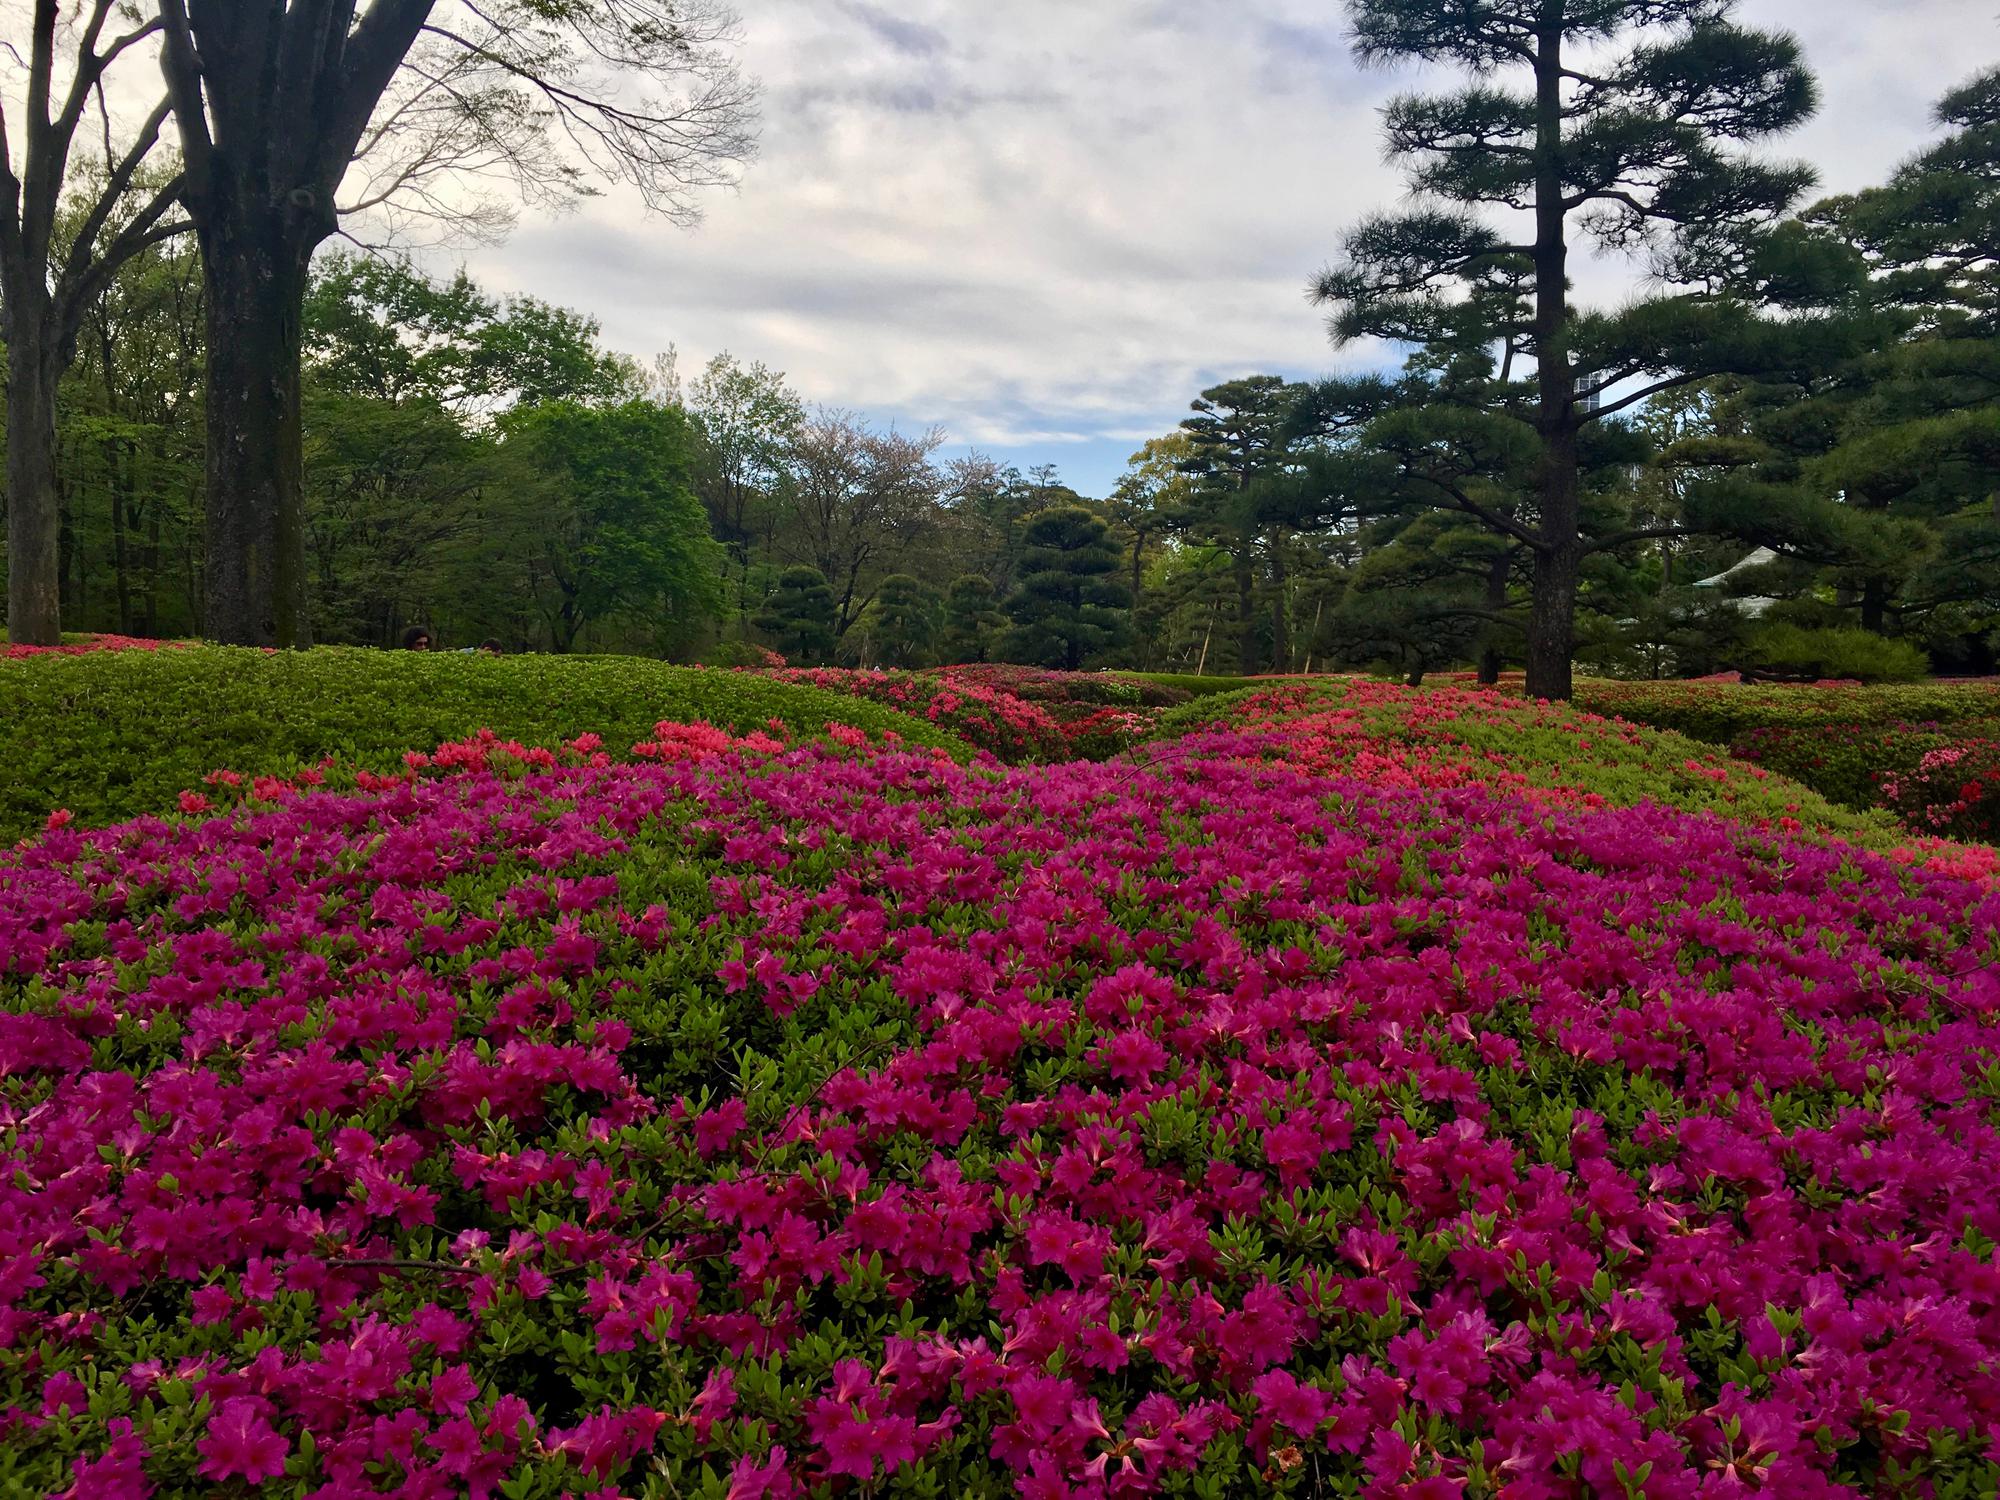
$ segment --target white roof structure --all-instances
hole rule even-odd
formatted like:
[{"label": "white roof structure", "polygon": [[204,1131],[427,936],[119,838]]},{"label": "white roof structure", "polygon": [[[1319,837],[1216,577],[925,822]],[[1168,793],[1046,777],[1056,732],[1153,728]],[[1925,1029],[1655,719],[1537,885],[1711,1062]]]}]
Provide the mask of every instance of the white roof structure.
[{"label": "white roof structure", "polygon": [[[1723,572],[1698,582],[1692,586],[1699,588],[1722,587],[1734,574],[1778,560],[1778,554],[1768,548],[1760,547]],[[1752,618],[1760,617],[1779,601],[1773,598],[1762,596],[1745,596],[1730,601]]]}]

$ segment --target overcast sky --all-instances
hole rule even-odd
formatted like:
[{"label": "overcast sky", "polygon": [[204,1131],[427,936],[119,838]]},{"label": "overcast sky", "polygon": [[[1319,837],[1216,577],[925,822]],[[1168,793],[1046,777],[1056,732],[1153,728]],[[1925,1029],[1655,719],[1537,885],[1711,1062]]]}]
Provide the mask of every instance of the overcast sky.
[{"label": "overcast sky", "polygon": [[[1311,376],[1372,356],[1331,350],[1303,288],[1355,218],[1402,198],[1399,175],[1382,161],[1376,113],[1387,96],[1425,80],[1423,73],[1357,70],[1333,0],[754,0],[744,28],[743,67],[764,84],[762,153],[738,192],[709,199],[705,225],[690,233],[648,219],[616,192],[563,219],[526,219],[505,244],[462,255],[482,283],[575,306],[600,318],[608,344],[646,358],[673,343],[687,372],[721,349],[780,368],[806,399],[856,409],[886,425],[945,428],[955,451],[974,445],[1023,466],[1049,461],[1085,493],[1104,494],[1138,442],[1171,428],[1203,385],[1254,371]],[[1828,190],[1875,182],[1925,139],[1934,97],[2000,55],[2000,0],[1745,0],[1743,21],[1797,32],[1823,85],[1822,114],[1781,149],[1814,162]],[[1592,293],[1615,296],[1626,268],[1589,267],[1583,281]]]}]

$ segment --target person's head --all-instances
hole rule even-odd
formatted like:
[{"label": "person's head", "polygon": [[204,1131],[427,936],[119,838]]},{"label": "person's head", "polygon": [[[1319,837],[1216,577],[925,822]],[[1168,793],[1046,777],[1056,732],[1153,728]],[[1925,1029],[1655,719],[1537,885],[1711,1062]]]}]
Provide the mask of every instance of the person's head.
[{"label": "person's head", "polygon": [[401,643],[403,648],[410,650],[427,651],[432,647],[431,634],[425,626],[411,626],[404,632]]},{"label": "person's head", "polygon": [[481,643],[480,651],[486,654],[498,655],[503,653],[501,644],[497,639],[489,638]]}]

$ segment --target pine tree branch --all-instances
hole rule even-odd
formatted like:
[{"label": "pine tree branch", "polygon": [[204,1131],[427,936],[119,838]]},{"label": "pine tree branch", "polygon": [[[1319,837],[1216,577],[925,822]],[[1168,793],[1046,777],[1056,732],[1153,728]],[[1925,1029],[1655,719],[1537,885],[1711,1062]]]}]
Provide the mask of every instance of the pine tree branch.
[{"label": "pine tree branch", "polygon": [[1661,539],[1678,539],[1699,536],[1705,533],[1677,525],[1632,528],[1592,543],[1584,548],[1586,555],[1613,550],[1637,541]]}]

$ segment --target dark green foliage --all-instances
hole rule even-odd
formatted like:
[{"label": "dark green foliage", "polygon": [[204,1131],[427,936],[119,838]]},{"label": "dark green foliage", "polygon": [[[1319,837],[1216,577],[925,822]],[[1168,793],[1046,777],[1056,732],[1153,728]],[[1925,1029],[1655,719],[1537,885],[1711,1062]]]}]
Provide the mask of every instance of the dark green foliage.
[{"label": "dark green foliage", "polygon": [[1743,685],[1709,682],[1618,682],[1586,679],[1579,685],[1577,707],[1726,746],[1752,730],[1765,727],[1836,731],[1858,724],[1883,725],[1906,721],[1948,724],[2000,717],[2000,683],[1966,683],[1830,688],[1795,685]]},{"label": "dark green foliage", "polygon": [[924,721],[858,699],[748,674],[676,667],[638,658],[498,657],[327,649],[285,654],[207,647],[180,650],[104,652],[0,662],[0,835],[9,841],[39,827],[52,808],[67,807],[83,823],[96,825],[143,813],[172,811],[176,795],[220,767],[248,774],[285,774],[329,756],[378,772],[399,768],[402,754],[488,729],[531,745],[553,745],[589,731],[621,750],[642,739],[662,720],[706,722],[744,734],[776,718],[801,735],[838,722],[873,732],[891,728],[914,744],[970,749]]},{"label": "dark green foliage", "polygon": [[1007,625],[1007,617],[999,607],[995,590],[991,582],[983,575],[965,574],[952,581],[943,600],[940,636],[940,654],[945,664],[965,664],[986,662],[999,634]]},{"label": "dark green foliage", "polygon": [[825,661],[835,644],[835,602],[825,574],[805,564],[787,568],[780,576],[776,587],[752,619],[757,628],[772,638],[776,649],[794,664],[817,664]]},{"label": "dark green foliage", "polygon": [[[1527,549],[1534,576],[1526,655],[1530,690],[1540,697],[1569,697],[1577,605],[1589,553],[1625,546],[1619,526],[1593,526],[1585,430],[1655,392],[1730,370],[1792,369],[1833,341],[1814,321],[1764,315],[1763,303],[1823,299],[1831,288],[1799,275],[1803,257],[1784,258],[1790,282],[1768,273],[1767,228],[1812,182],[1803,166],[1760,163],[1730,148],[1784,132],[1812,113],[1815,91],[1792,38],[1733,27],[1732,0],[1515,0],[1442,8],[1431,0],[1350,0],[1355,49],[1369,60],[1451,60],[1474,76],[1459,92],[1394,100],[1384,114],[1391,156],[1408,164],[1411,185],[1434,206],[1367,219],[1347,236],[1342,259],[1314,284],[1338,343],[1368,336],[1419,347],[1437,370],[1468,370],[1467,403],[1515,424],[1532,448],[1531,507],[1510,514],[1458,483],[1439,489],[1431,503],[1469,514]],[[1613,313],[1586,314],[1571,303],[1567,267],[1580,239],[1614,250],[1649,250],[1660,290]],[[1484,216],[1508,213],[1522,230],[1511,242]],[[1486,350],[1505,350],[1497,373]]]},{"label": "dark green foliage", "polygon": [[[1282,670],[1290,666],[1289,622],[1285,612],[1287,535],[1295,523],[1296,497],[1286,482],[1299,463],[1293,414],[1301,392],[1276,375],[1255,375],[1205,389],[1179,427],[1188,453],[1181,466],[1193,483],[1178,518],[1178,528],[1192,540],[1228,553],[1234,586],[1237,666],[1245,675],[1257,672],[1267,661]],[[1275,596],[1274,607],[1267,612],[1263,605]]]},{"label": "dark green foliage", "polygon": [[1080,506],[1058,506],[1030,517],[1024,535],[1020,585],[1007,603],[1015,625],[1005,639],[1009,660],[1076,671],[1089,659],[1121,644],[1129,631],[1130,592],[1117,576],[1122,559],[1103,518]]},{"label": "dark green foliage", "polygon": [[935,590],[918,578],[905,574],[895,574],[883,579],[866,621],[873,653],[882,665],[903,668],[923,667],[935,663],[941,634],[941,599]]}]

